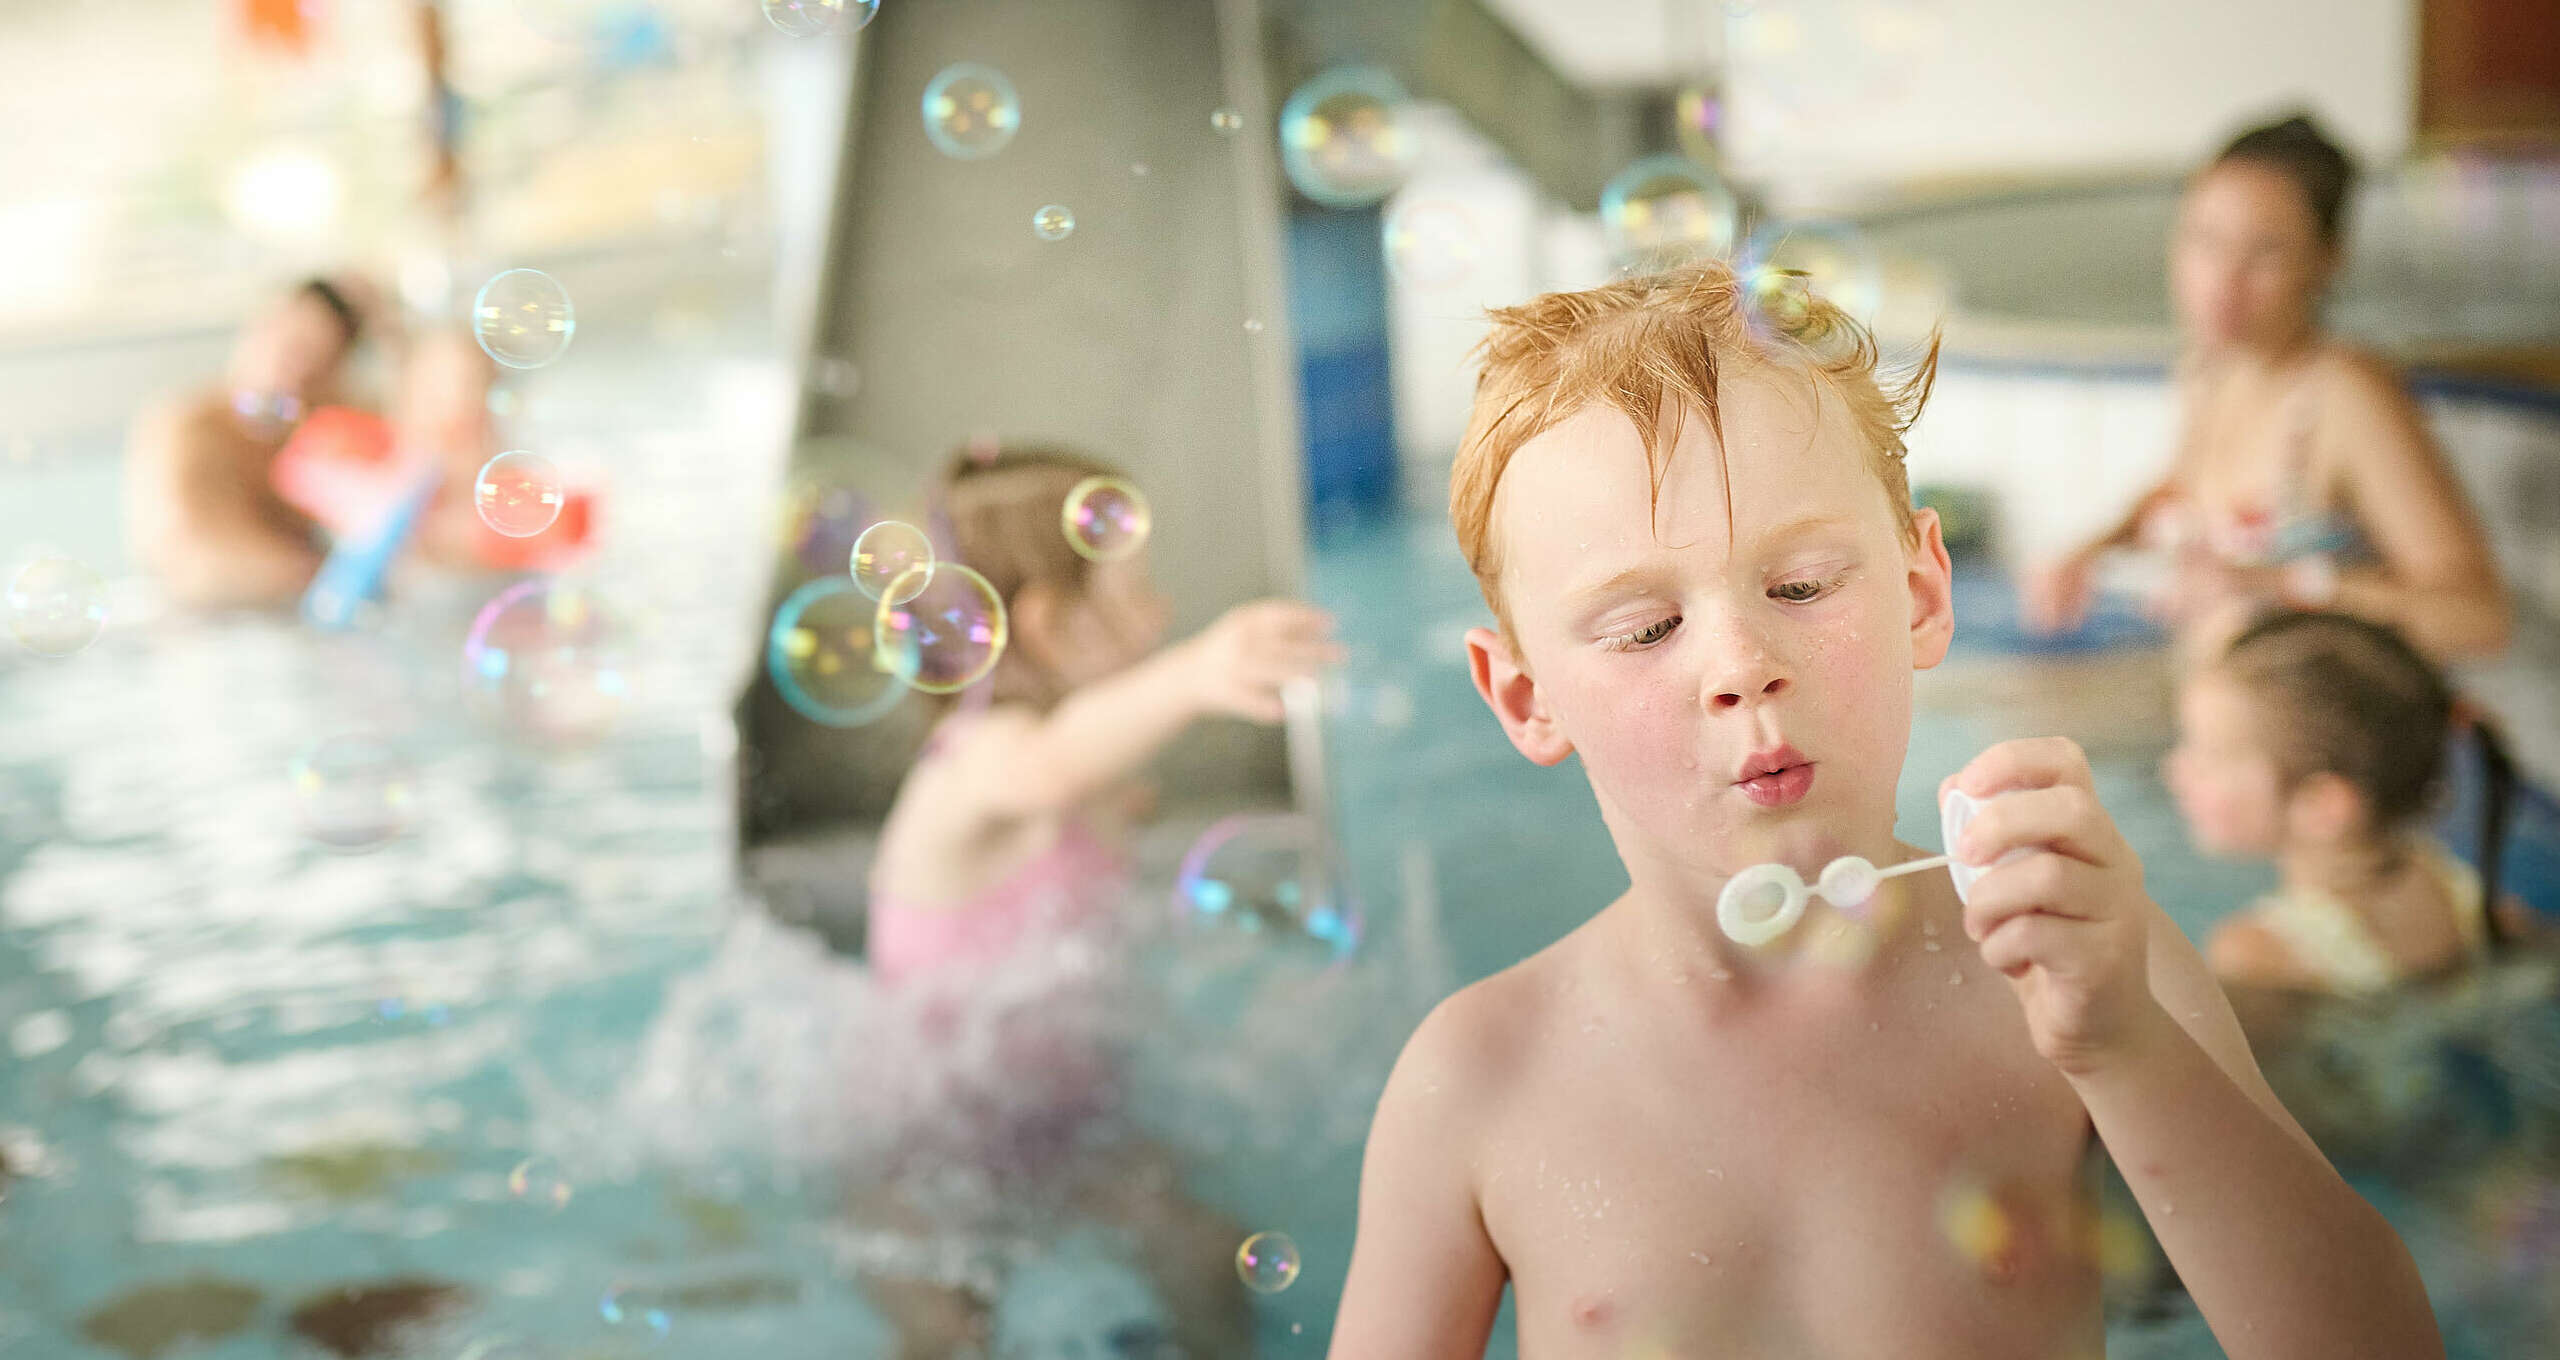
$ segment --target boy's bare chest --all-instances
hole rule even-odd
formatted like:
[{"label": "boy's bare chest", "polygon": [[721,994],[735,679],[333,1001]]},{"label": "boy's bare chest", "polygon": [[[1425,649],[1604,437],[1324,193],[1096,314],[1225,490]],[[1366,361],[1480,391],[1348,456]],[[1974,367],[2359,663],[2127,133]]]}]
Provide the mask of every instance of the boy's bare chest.
[{"label": "boy's bare chest", "polygon": [[2011,999],[1973,982],[1978,993],[1913,1013],[1900,1034],[1854,1024],[1702,1052],[1671,1028],[1623,1035],[1575,1024],[1501,1128],[1489,1132],[1480,1180],[1488,1226],[1514,1278],[1524,1355],[1919,1354],[2066,1354],[2062,1341],[2096,1336],[2096,1276],[2079,1189],[2087,1124],[2075,1096],[2006,1023]]}]

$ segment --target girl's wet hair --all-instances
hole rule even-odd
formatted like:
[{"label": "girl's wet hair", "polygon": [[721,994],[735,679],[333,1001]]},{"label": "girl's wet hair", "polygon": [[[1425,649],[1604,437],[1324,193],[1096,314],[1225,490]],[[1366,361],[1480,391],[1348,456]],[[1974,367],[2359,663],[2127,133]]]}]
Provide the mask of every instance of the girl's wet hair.
[{"label": "girl's wet hair", "polygon": [[2212,167],[2241,162],[2269,167],[2285,175],[2303,195],[2326,244],[2335,245],[2343,238],[2346,208],[2358,176],[2354,160],[2309,117],[2299,114],[2240,133],[2212,160]]},{"label": "girl's wet hair", "polygon": [[2494,903],[2513,773],[2502,743],[2488,724],[2468,718],[2441,672],[2398,633],[2377,623],[2338,613],[2280,612],[2241,632],[2224,653],[2218,667],[2273,716],[2260,733],[2288,788],[2321,773],[2343,778],[2361,793],[2377,835],[2416,826],[2434,811],[2447,772],[2447,750],[2461,720],[2480,747],[2484,764],[2485,812],[2478,862],[2485,902]]}]

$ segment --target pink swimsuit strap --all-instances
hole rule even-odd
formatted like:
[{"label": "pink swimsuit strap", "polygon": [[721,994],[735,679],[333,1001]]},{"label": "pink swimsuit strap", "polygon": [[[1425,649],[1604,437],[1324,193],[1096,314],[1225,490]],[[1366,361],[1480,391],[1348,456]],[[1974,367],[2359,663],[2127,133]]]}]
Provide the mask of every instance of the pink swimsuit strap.
[{"label": "pink swimsuit strap", "polygon": [[1079,819],[1069,818],[1061,825],[1056,842],[970,901],[945,905],[907,903],[875,894],[871,903],[868,952],[874,968],[891,982],[959,964],[987,965],[1003,959],[1029,937],[1075,930],[1106,914],[1127,879],[1127,864]]}]

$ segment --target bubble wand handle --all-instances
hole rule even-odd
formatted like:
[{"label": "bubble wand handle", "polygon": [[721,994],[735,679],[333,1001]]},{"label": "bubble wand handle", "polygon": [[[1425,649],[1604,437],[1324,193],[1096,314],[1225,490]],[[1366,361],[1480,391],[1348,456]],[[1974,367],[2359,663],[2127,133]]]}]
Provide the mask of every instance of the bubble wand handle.
[{"label": "bubble wand handle", "polygon": [[1876,871],[1876,878],[1882,879],[1919,872],[1947,865],[1951,862],[1951,855],[1940,854],[1887,867]]}]

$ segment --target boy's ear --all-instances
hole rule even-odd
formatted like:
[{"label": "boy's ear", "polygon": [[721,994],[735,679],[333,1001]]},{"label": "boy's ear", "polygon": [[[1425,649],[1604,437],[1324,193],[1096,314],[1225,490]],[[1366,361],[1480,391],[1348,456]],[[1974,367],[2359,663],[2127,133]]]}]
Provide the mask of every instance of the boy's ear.
[{"label": "boy's ear", "polygon": [[1943,541],[1939,517],[1934,509],[1924,507],[1913,510],[1914,526],[1918,540],[1910,558],[1906,581],[1911,595],[1911,628],[1915,669],[1929,669],[1940,663],[1949,651],[1953,630],[1951,563]]},{"label": "boy's ear", "polygon": [[1573,747],[1545,706],[1534,679],[1525,670],[1507,642],[1495,630],[1479,627],[1470,629],[1465,637],[1473,683],[1515,746],[1526,758],[1541,766],[1553,766],[1572,754]]}]

